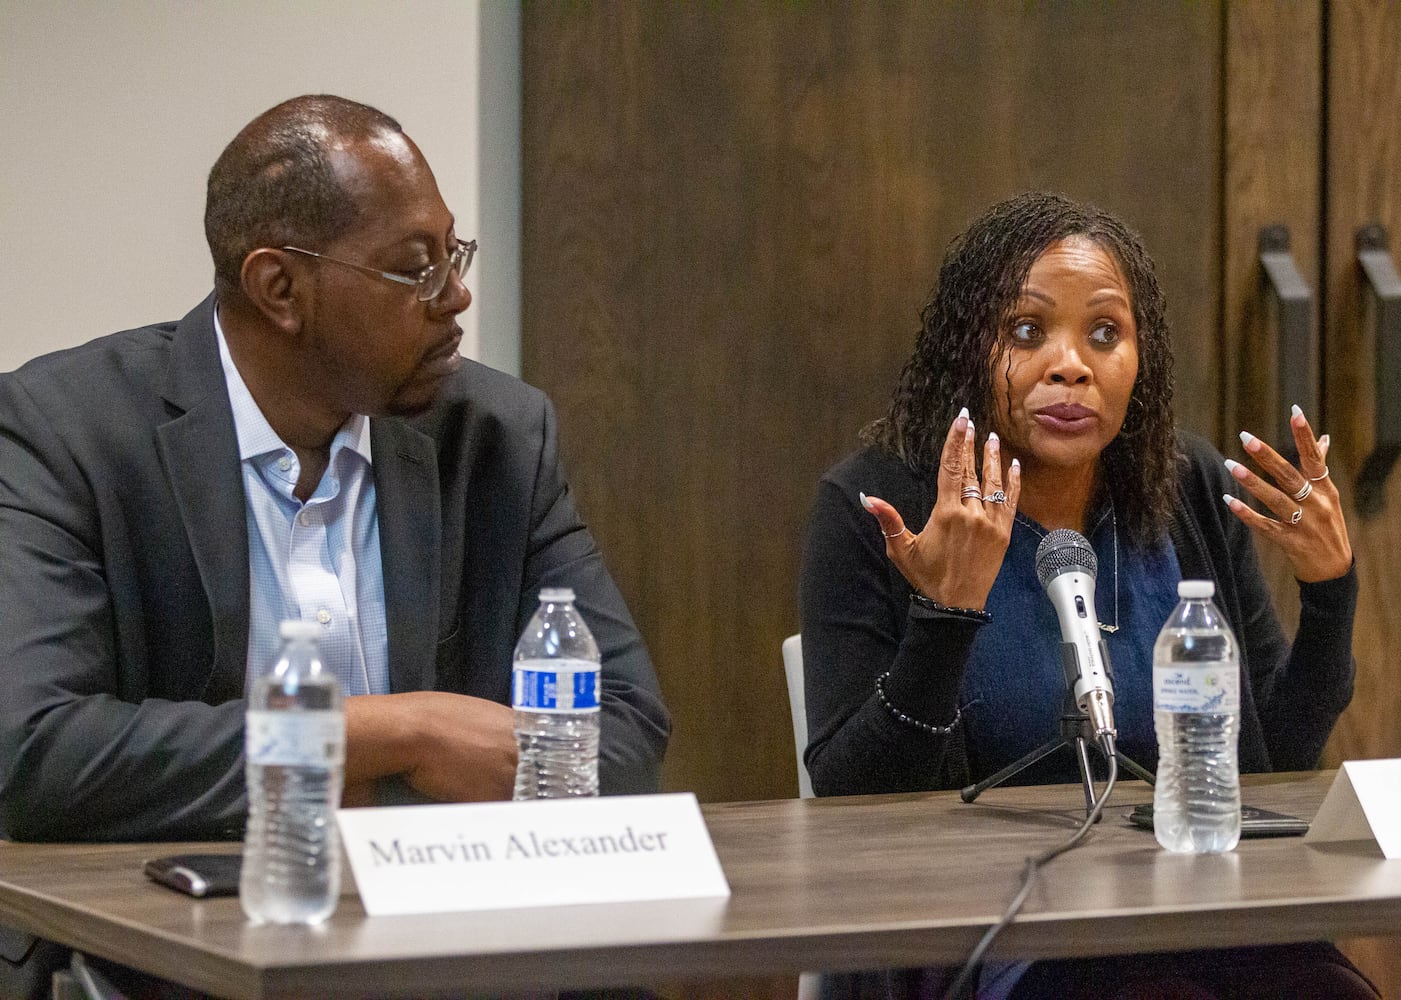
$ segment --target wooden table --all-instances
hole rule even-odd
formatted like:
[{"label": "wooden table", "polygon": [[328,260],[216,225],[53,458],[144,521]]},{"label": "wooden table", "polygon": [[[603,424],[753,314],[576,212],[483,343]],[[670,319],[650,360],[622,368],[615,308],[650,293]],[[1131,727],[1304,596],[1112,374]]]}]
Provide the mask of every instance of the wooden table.
[{"label": "wooden table", "polygon": [[[322,928],[251,927],[234,899],[194,901],[147,881],[139,870],[142,859],[207,845],[0,845],[0,921],[216,994],[234,997],[386,995],[612,985],[834,969],[958,962],[999,915],[1014,891],[1024,858],[1062,840],[1084,815],[1078,786],[996,789],[969,806],[952,793],[710,805],[703,810],[734,895],[727,901],[654,903],[403,917],[368,918],[350,889],[332,920]],[[1021,917],[1001,935],[994,956],[1049,957],[1394,934],[1401,925],[1401,865],[1360,844],[1310,847],[1299,838],[1246,841],[1224,856],[1177,856],[1161,851],[1150,834],[1126,825],[1124,813],[1152,796],[1145,784],[1121,784],[1090,840],[1043,871]],[[1245,790],[1246,803],[1312,818],[1333,777],[1326,774],[1257,777]]]}]

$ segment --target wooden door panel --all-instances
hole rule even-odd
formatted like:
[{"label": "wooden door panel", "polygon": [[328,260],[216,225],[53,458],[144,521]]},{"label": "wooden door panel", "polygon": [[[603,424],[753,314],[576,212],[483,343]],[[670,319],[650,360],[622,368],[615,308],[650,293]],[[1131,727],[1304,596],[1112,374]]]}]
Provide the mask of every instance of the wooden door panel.
[{"label": "wooden door panel", "polygon": [[1324,342],[1327,424],[1334,442],[1328,465],[1349,506],[1349,524],[1363,586],[1354,643],[1359,662],[1358,694],[1339,726],[1332,745],[1334,758],[1401,756],[1401,617],[1396,613],[1401,594],[1401,477],[1394,469],[1387,486],[1387,501],[1378,512],[1365,516],[1354,507],[1356,476],[1373,443],[1374,371],[1371,338],[1363,323],[1365,291],[1354,245],[1357,228],[1378,221],[1391,230],[1395,260],[1401,247],[1401,6],[1383,3],[1330,5],[1326,324]]},{"label": "wooden door panel", "polygon": [[612,5],[537,4],[523,8],[524,373],[554,397],[560,411],[564,452],[579,499],[650,645],[677,725],[665,781],[713,800],[792,795],[796,787],[778,645],[797,625],[795,598],[801,538],[817,477],[855,444],[858,428],[882,411],[948,240],[987,204],[1028,187],[1051,187],[1113,208],[1140,229],[1160,265],[1176,329],[1183,422],[1214,437],[1219,423],[1221,12],[1210,5]]},{"label": "wooden door panel", "polygon": [[[1289,230],[1292,255],[1306,283],[1315,291],[1313,322],[1317,323],[1322,166],[1322,10],[1316,5],[1292,3],[1231,4],[1227,9],[1224,190],[1223,329],[1224,348],[1222,445],[1227,455],[1241,456],[1234,437],[1243,428],[1276,443],[1283,437],[1292,400],[1280,399],[1277,390],[1277,329],[1271,326],[1261,292],[1262,279],[1258,250],[1260,230],[1269,225],[1285,225]],[[1281,608],[1298,604],[1292,577],[1276,597]]]},{"label": "wooden door panel", "polygon": [[[1351,539],[1356,552],[1361,591],[1353,644],[1359,671],[1353,704],[1341,719],[1329,747],[1330,764],[1349,759],[1401,756],[1401,577],[1401,471],[1393,470],[1380,511],[1365,516],[1356,509],[1356,476],[1373,443],[1372,421],[1376,395],[1371,338],[1363,323],[1363,288],[1354,245],[1357,228],[1376,221],[1390,229],[1394,260],[1401,245],[1401,5],[1383,0],[1328,4],[1328,74],[1324,356],[1327,424],[1334,444],[1328,463],[1348,508]],[[1346,950],[1370,974],[1385,996],[1401,995],[1401,938],[1348,943]]]},{"label": "wooden door panel", "polygon": [[[1266,226],[1285,225],[1289,231],[1292,254],[1302,276],[1314,292],[1313,323],[1318,323],[1319,235],[1323,154],[1322,117],[1322,11],[1318,5],[1287,3],[1230,4],[1226,10],[1226,48],[1223,277],[1223,421],[1220,445],[1225,455],[1247,462],[1236,435],[1246,429],[1278,445],[1284,437],[1291,400],[1281,399],[1277,390],[1278,334],[1263,298],[1259,246],[1260,231]],[[1273,546],[1258,547],[1277,610],[1291,635],[1299,615],[1298,587],[1287,561]]]}]

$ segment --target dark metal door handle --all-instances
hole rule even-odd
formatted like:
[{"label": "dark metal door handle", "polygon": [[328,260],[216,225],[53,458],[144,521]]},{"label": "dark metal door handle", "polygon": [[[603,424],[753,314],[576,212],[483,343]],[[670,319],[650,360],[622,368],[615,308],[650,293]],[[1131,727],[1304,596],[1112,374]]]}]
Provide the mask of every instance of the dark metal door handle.
[{"label": "dark metal door handle", "polygon": [[1313,320],[1312,293],[1301,275],[1290,250],[1290,235],[1287,225],[1275,224],[1260,229],[1258,240],[1262,293],[1267,323],[1272,322],[1278,328],[1276,363],[1277,408],[1284,411],[1284,430],[1280,439],[1281,451],[1292,460],[1297,457],[1286,408],[1291,404],[1298,404],[1313,421],[1320,420],[1319,403],[1319,344]]},{"label": "dark metal door handle", "polygon": [[1372,333],[1375,343],[1375,428],[1373,450],[1362,463],[1357,482],[1357,503],[1360,514],[1375,514],[1384,506],[1386,480],[1401,451],[1401,279],[1390,254],[1388,231],[1378,223],[1360,228],[1356,237],[1357,254],[1366,287],[1364,307],[1367,327]]}]

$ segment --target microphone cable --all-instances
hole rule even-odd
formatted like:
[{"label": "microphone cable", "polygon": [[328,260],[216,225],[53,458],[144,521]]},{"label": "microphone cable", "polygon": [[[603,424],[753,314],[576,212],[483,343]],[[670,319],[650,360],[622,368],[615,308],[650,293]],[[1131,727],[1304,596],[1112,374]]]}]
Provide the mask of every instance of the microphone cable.
[{"label": "microphone cable", "polygon": [[947,1000],[961,1000],[968,992],[975,978],[980,974],[983,958],[993,941],[1016,916],[1029,896],[1038,869],[1083,842],[1099,819],[1117,781],[1118,765],[1113,732],[1098,733],[1107,760],[1108,776],[1102,795],[1097,799],[1081,826],[1064,842],[1035,856],[1026,858],[1020,888],[998,921],[986,931],[969,956],[946,994]]}]

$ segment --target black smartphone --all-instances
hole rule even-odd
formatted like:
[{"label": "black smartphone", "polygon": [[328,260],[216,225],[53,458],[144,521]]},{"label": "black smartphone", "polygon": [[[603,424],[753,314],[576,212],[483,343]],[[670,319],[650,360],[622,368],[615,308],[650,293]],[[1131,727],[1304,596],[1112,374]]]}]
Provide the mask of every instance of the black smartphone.
[{"label": "black smartphone", "polygon": [[143,867],[144,873],[152,880],[186,894],[200,898],[216,896],[237,895],[243,858],[238,854],[182,854],[147,860]]},{"label": "black smartphone", "polygon": [[[1300,836],[1308,832],[1309,823],[1296,817],[1250,806],[1242,806],[1241,838]],[[1134,808],[1126,817],[1134,825],[1147,830],[1153,830],[1153,804],[1143,804]]]}]

